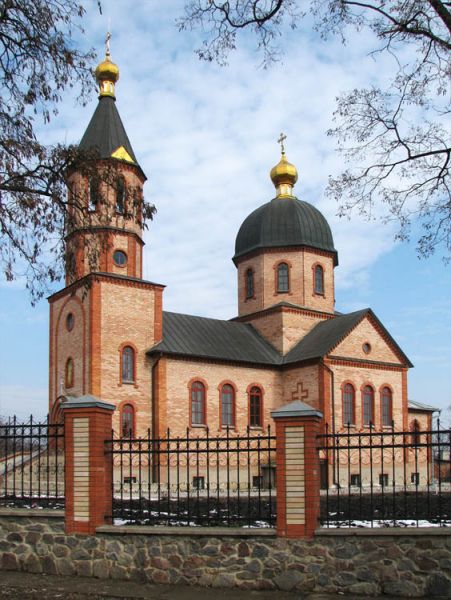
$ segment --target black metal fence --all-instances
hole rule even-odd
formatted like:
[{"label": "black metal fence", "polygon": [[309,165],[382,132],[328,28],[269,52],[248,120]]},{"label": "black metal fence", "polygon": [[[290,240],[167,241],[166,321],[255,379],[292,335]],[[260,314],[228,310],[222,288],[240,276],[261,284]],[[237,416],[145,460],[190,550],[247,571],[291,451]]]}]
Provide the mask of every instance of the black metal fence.
[{"label": "black metal fence", "polygon": [[254,435],[248,430],[246,436],[237,436],[226,430],[222,436],[211,437],[207,428],[203,437],[191,437],[188,429],[185,437],[171,437],[169,429],[165,438],[151,439],[149,430],[147,438],[133,439],[113,439],[106,441],[106,452],[112,456],[112,478],[113,518],[115,523],[128,523],[149,525],[269,527],[275,525],[275,438],[268,427],[266,434]]},{"label": "black metal fence", "polygon": [[0,421],[0,505],[10,507],[36,507],[63,508],[65,503],[64,492],[64,425],[51,423],[47,420],[43,422],[34,422],[32,415],[28,422],[20,422],[14,417]]},{"label": "black metal fence", "polygon": [[318,436],[321,465],[321,485],[323,489],[321,501],[321,525],[328,527],[433,526],[451,526],[451,429],[441,429],[438,421],[437,428],[429,431],[395,431],[394,427],[377,432],[371,425],[365,432],[356,432],[350,425],[344,432],[332,433],[326,425],[326,434]]}]

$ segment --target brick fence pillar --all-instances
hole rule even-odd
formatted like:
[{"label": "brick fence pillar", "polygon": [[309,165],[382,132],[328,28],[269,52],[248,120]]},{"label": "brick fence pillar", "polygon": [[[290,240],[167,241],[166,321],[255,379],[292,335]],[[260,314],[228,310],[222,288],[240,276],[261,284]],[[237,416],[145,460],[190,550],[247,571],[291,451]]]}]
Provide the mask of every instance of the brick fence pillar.
[{"label": "brick fence pillar", "polygon": [[67,533],[93,534],[97,527],[110,521],[112,512],[111,481],[111,456],[105,455],[105,440],[111,439],[113,405],[99,400],[93,396],[69,397],[62,405],[65,427],[65,527]]},{"label": "brick fence pillar", "polygon": [[323,414],[301,401],[295,401],[278,409],[270,414],[276,423],[276,475],[277,497],[277,535],[287,537],[312,537],[319,523],[320,505],[320,465],[316,437],[319,433],[320,424]]}]

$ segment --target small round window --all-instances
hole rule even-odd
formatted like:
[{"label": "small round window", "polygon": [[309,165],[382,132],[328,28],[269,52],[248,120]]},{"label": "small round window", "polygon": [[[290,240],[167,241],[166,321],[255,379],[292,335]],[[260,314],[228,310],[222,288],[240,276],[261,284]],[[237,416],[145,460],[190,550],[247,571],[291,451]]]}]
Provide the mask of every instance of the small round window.
[{"label": "small round window", "polygon": [[362,346],[364,353],[369,354],[371,351],[371,345],[367,342],[365,342]]},{"label": "small round window", "polygon": [[127,262],[127,258],[126,254],[122,251],[120,250],[116,250],[113,255],[113,260],[116,265],[121,267],[125,266]]},{"label": "small round window", "polygon": [[66,318],[66,326],[68,331],[72,331],[72,330],[74,326],[74,315],[71,313],[69,313]]}]

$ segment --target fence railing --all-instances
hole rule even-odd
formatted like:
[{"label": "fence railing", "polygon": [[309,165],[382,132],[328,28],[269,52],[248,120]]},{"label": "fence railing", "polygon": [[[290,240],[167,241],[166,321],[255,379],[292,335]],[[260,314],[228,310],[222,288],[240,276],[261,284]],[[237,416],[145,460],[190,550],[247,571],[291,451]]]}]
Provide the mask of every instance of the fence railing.
[{"label": "fence railing", "polygon": [[11,507],[44,507],[63,508],[65,503],[64,492],[64,425],[59,423],[50,423],[48,419],[43,422],[33,421],[33,416],[26,422],[19,422],[15,416],[0,423],[0,505]]},{"label": "fence railing", "polygon": [[113,518],[115,523],[130,523],[154,525],[173,525],[269,527],[275,525],[275,438],[268,427],[267,432],[256,435],[247,430],[247,435],[238,436],[226,429],[222,436],[211,437],[207,428],[203,437],[192,437],[188,429],[185,437],[171,437],[170,430],[164,438],[152,439],[149,432],[147,438],[133,439],[113,439],[106,441],[106,452],[111,455],[112,481]]},{"label": "fence railing", "polygon": [[377,432],[371,425],[365,432],[355,432],[353,426],[348,426],[344,432],[334,433],[326,426],[326,434],[318,436],[318,450],[320,454],[322,487],[321,510],[321,525],[328,527],[433,526],[451,526],[451,429],[440,429],[439,421],[436,429],[428,431],[395,431],[394,426]]}]

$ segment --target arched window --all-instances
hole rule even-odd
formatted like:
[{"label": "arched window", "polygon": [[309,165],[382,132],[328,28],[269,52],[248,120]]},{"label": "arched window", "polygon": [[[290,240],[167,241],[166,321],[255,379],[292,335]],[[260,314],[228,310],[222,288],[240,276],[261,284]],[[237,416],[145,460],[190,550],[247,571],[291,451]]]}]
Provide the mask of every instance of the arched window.
[{"label": "arched window", "polygon": [[324,293],[324,271],[322,266],[320,265],[316,265],[314,271],[314,289],[316,294],[320,294],[323,295]]},{"label": "arched window", "polygon": [[75,278],[76,274],[77,267],[76,263],[76,259],[75,255],[72,251],[68,251],[66,254],[65,258],[66,262],[66,275],[72,280]]},{"label": "arched window", "polygon": [[126,195],[125,181],[123,177],[119,177],[116,182],[116,212],[122,214],[124,213],[125,209],[125,193]]},{"label": "arched window", "polygon": [[254,297],[254,272],[252,268],[248,268],[246,272],[246,299],[249,299]]},{"label": "arched window", "polygon": [[68,358],[66,362],[65,371],[65,388],[69,388],[73,387],[74,383],[74,365],[73,360],[72,358]]},{"label": "arched window", "polygon": [[135,354],[134,349],[130,346],[125,346],[122,351],[121,361],[122,371],[122,383],[133,383],[135,380]]},{"label": "arched window", "polygon": [[191,421],[192,425],[205,425],[205,387],[203,383],[199,381],[194,381],[191,386]]},{"label": "arched window", "polygon": [[249,422],[250,426],[255,426],[262,427],[262,393],[259,387],[253,386],[250,391],[249,404]]},{"label": "arched window", "polygon": [[382,426],[391,426],[393,417],[392,414],[392,393],[389,387],[384,387],[381,392],[381,416]]},{"label": "arched window", "polygon": [[222,385],[221,394],[221,426],[226,427],[233,427],[235,424],[235,405],[234,390],[232,386],[228,384]]},{"label": "arched window", "polygon": [[374,389],[370,386],[365,386],[363,390],[363,425],[368,426],[372,423],[374,423]]},{"label": "arched window", "polygon": [[411,436],[411,441],[412,445],[417,446],[420,444],[421,438],[420,434],[421,430],[421,428],[418,420],[416,418],[411,424],[410,428],[412,433]]},{"label": "arched window", "polygon": [[131,404],[125,404],[122,409],[121,414],[121,437],[128,438],[133,438],[134,436],[135,426],[134,409]]},{"label": "arched window", "polygon": [[344,385],[343,392],[343,425],[355,425],[355,391],[353,385],[348,383]]},{"label": "arched window", "polygon": [[91,211],[96,211],[99,200],[99,180],[95,177],[91,177],[89,181],[89,202],[88,209]]},{"label": "arched window", "polygon": [[285,263],[280,263],[277,268],[277,293],[284,293],[289,292],[289,266]]}]

